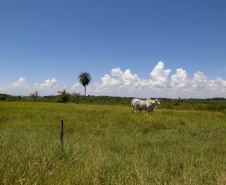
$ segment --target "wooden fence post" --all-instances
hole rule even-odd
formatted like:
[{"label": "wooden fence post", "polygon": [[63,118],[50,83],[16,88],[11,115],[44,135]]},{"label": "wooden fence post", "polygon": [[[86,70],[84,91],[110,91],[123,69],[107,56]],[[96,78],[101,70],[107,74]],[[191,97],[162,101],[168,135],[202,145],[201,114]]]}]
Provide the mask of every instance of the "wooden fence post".
[{"label": "wooden fence post", "polygon": [[63,151],[63,120],[61,120],[61,127],[60,138],[61,148]]}]

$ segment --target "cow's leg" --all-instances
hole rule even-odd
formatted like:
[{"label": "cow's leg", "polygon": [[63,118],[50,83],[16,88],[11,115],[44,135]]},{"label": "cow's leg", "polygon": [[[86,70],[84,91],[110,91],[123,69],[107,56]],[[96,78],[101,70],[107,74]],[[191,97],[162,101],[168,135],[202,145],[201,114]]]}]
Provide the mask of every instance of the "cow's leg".
[{"label": "cow's leg", "polygon": [[135,105],[134,107],[132,104],[132,111],[131,109],[132,113],[137,113],[137,109]]},{"label": "cow's leg", "polygon": [[137,107],[135,107],[135,112],[137,115]]},{"label": "cow's leg", "polygon": [[134,109],[135,114],[136,113],[137,115],[137,110],[138,110],[136,106]]}]

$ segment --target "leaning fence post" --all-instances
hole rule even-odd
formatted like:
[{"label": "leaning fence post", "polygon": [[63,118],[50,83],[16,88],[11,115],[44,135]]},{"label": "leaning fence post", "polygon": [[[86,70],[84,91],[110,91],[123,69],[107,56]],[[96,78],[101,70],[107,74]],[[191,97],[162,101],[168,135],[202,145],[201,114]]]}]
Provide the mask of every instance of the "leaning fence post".
[{"label": "leaning fence post", "polygon": [[63,120],[61,120],[61,127],[60,138],[61,148],[63,151]]}]

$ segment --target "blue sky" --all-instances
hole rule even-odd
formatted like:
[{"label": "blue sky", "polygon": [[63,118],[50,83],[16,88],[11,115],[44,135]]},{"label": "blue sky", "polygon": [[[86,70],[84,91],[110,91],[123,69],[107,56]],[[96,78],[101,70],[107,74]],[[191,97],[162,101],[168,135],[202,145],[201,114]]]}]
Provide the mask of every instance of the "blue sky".
[{"label": "blue sky", "polygon": [[2,0],[0,4],[0,92],[15,95],[28,95],[38,89],[39,95],[46,95],[57,94],[57,91],[65,89],[69,92],[83,92],[83,87],[78,82],[78,74],[86,71],[91,74],[92,80],[87,89],[87,94],[96,95],[128,96],[135,97],[203,98],[220,97],[226,97],[226,0],[191,0],[187,1],[181,0],[161,0],[157,1],[151,0],[119,0],[94,0],[78,0],[74,1],[44,0],[35,1],[27,0],[12,0],[8,1]]}]

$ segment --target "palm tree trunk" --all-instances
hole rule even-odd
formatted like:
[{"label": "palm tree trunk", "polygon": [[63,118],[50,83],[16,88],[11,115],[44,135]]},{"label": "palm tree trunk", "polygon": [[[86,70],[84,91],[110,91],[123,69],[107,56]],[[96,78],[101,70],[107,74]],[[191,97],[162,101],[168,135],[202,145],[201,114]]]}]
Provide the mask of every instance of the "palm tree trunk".
[{"label": "palm tree trunk", "polygon": [[86,86],[84,86],[84,102],[86,105]]}]

